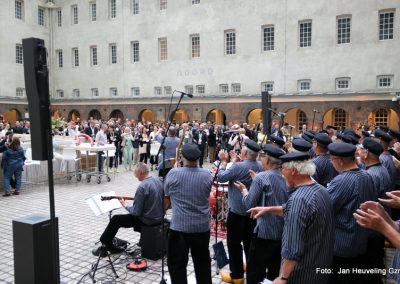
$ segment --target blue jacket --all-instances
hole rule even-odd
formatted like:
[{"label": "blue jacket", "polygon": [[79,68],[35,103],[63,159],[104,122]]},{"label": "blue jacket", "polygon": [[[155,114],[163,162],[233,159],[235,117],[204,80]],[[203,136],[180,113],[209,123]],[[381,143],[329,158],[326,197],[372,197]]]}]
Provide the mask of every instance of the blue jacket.
[{"label": "blue jacket", "polygon": [[5,170],[10,167],[15,167],[13,168],[22,167],[24,164],[25,156],[22,147],[19,147],[15,152],[11,149],[9,149],[3,153],[3,156],[1,164],[1,165],[4,171]]}]

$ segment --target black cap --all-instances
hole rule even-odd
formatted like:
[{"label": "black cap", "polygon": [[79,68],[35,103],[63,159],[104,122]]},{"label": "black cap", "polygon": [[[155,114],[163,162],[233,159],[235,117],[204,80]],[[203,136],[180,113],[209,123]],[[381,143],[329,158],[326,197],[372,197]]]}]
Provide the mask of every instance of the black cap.
[{"label": "black cap", "polygon": [[246,139],[245,141],[244,139],[244,143],[246,147],[255,152],[259,152],[261,149],[259,145],[254,141],[250,139]]},{"label": "black cap", "polygon": [[351,128],[345,128],[342,133],[344,134],[348,134],[355,135],[356,134],[354,130]]},{"label": "black cap", "polygon": [[322,133],[329,134],[327,130],[322,130],[317,133]]},{"label": "black cap", "polygon": [[350,134],[343,134],[339,133],[337,136],[337,138],[341,140],[346,143],[351,143],[349,144],[357,145],[358,143],[358,139],[354,136]]},{"label": "black cap", "polygon": [[390,136],[391,136],[398,139],[400,138],[400,132],[393,129],[389,129],[389,132],[388,132]]},{"label": "black cap", "polygon": [[327,129],[332,129],[337,130],[337,128],[336,127],[331,125],[327,125],[326,128]]},{"label": "black cap", "polygon": [[328,145],[328,149],[331,155],[342,157],[354,157],[355,152],[356,150],[356,146],[346,143],[330,143],[332,144]]},{"label": "black cap", "polygon": [[189,161],[195,161],[199,159],[201,155],[201,152],[197,144],[191,143],[187,143],[183,145],[182,148],[181,153],[182,151],[182,156]]},{"label": "black cap", "polygon": [[11,135],[14,133],[11,131],[7,131],[6,134],[6,136]]},{"label": "black cap", "polygon": [[371,135],[368,131],[362,130],[361,133],[363,137],[371,137]]},{"label": "black cap", "polygon": [[376,141],[372,138],[365,138],[361,145],[362,145],[362,148],[366,149],[370,152],[378,156],[384,151],[384,150],[380,143]]},{"label": "black cap", "polygon": [[282,162],[283,163],[289,162],[292,161],[300,161],[309,160],[310,158],[310,157],[307,153],[299,152],[292,152],[281,156],[280,159]]},{"label": "black cap", "polygon": [[304,139],[302,138],[297,138],[292,141],[292,147],[296,150],[301,152],[305,152],[309,151],[312,147],[312,144]]},{"label": "black cap", "polygon": [[263,144],[263,149],[262,149],[264,153],[265,153],[269,156],[276,158],[280,158],[281,156],[285,154],[285,152],[280,148],[274,145],[270,144],[265,144],[264,146]]},{"label": "black cap", "polygon": [[317,133],[314,138],[318,144],[326,147],[327,146],[332,143],[332,140],[327,134],[323,133]]},{"label": "black cap", "polygon": [[275,135],[271,135],[270,137],[270,141],[275,143],[282,147],[285,143],[285,140],[284,142],[283,138],[280,137]]},{"label": "black cap", "polygon": [[387,133],[380,129],[376,129],[375,132],[375,137],[379,138],[384,141],[384,142],[389,143],[393,140],[393,137]]},{"label": "black cap", "polygon": [[301,137],[307,141],[311,143],[312,143],[312,139],[314,138],[314,133],[313,133],[310,131],[304,131]]},{"label": "black cap", "polygon": [[388,126],[384,125],[379,125],[379,129],[385,132],[388,132],[389,130]]}]

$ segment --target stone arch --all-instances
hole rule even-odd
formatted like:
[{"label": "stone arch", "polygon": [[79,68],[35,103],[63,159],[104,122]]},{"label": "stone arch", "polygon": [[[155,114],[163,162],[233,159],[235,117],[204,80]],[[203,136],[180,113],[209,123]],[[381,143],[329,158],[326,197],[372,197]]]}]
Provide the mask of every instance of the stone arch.
[{"label": "stone arch", "polygon": [[309,119],[306,114],[302,109],[298,108],[291,108],[286,111],[286,114],[284,118],[284,122],[290,124],[288,125],[293,126],[292,128],[293,134],[298,134],[300,130],[304,124],[308,125],[309,121]]},{"label": "stone arch", "polygon": [[22,116],[20,111],[18,109],[14,108],[13,108],[8,111],[9,112],[4,113],[4,118],[3,116],[4,121],[6,121],[12,124],[13,124],[17,121],[18,121],[22,120]]},{"label": "stone arch", "polygon": [[261,108],[255,108],[251,110],[247,113],[246,120],[246,121],[249,125],[253,124],[257,124],[256,125],[262,122],[262,118],[263,112]]},{"label": "stone arch", "polygon": [[91,117],[96,120],[100,120],[102,117],[101,113],[96,109],[92,109],[89,113],[88,115],[88,119],[92,118]]},{"label": "stone arch", "polygon": [[109,118],[115,118],[119,119],[118,118],[122,120],[120,121],[124,121],[124,116],[121,110],[117,109],[115,109],[110,113]]},{"label": "stone arch", "polygon": [[378,127],[378,126],[382,124],[386,125],[390,128],[397,130],[399,129],[399,117],[397,113],[397,112],[392,109],[388,108],[378,108],[369,113],[368,118],[368,125],[372,128]]},{"label": "stone arch", "polygon": [[218,125],[225,125],[226,123],[226,116],[224,112],[222,110],[218,108],[214,108],[208,112],[206,117],[206,121],[210,121]]},{"label": "stone arch", "polygon": [[175,112],[174,110],[172,113],[170,117],[170,120],[173,122],[181,124],[182,123],[189,120],[190,119],[188,113],[183,109],[179,109]]},{"label": "stone arch", "polygon": [[342,108],[331,108],[326,111],[323,117],[323,126],[325,127],[328,125],[336,126],[337,130],[341,130],[347,127],[349,127],[350,123],[350,117],[348,112]]},{"label": "stone arch", "polygon": [[154,118],[153,111],[149,109],[144,109],[139,113],[138,120],[144,122],[154,122]]},{"label": "stone arch", "polygon": [[79,111],[78,111],[74,109],[70,111],[68,115],[68,120],[71,121],[71,120],[74,121],[78,120],[80,118],[80,114]]}]

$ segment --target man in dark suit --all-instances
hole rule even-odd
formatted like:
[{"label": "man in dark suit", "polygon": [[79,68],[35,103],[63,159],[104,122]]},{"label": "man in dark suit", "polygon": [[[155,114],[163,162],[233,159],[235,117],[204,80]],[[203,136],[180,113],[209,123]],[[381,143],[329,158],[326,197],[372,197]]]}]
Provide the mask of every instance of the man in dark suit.
[{"label": "man in dark suit", "polygon": [[207,133],[206,133],[204,124],[200,125],[198,134],[197,143],[201,152],[201,155],[199,159],[199,165],[201,169],[203,165],[204,156],[204,152],[206,148],[207,138]]},{"label": "man in dark suit", "polygon": [[84,129],[84,133],[89,136],[93,138],[95,137],[98,131],[98,130],[99,129],[94,126],[94,122],[91,121],[89,124],[89,126]]}]

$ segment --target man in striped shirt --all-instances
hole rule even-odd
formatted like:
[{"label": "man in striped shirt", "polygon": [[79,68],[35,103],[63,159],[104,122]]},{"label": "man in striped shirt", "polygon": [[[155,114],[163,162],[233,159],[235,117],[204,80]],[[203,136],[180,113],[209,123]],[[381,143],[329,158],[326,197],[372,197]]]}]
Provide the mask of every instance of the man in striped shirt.
[{"label": "man in striped shirt", "polygon": [[282,257],[281,270],[281,277],[274,279],[274,284],[286,283],[313,284],[323,284],[329,282],[329,275],[320,272],[324,269],[331,267],[333,251],[333,213],[332,202],[325,188],[314,181],[311,177],[314,173],[315,169],[315,165],[309,160],[309,154],[298,152],[293,152],[279,157],[282,161],[282,173],[290,190],[290,196],[286,204],[282,206],[256,207],[249,210],[253,218],[258,218],[267,213],[284,216],[284,227],[282,239],[282,247],[281,251]]},{"label": "man in striped shirt", "polygon": [[318,133],[314,136],[313,143],[313,148],[316,155],[312,160],[316,167],[316,171],[313,177],[318,183],[325,187],[326,187],[329,182],[338,174],[332,164],[330,160],[330,156],[328,152],[328,145],[332,143],[332,139],[328,135],[324,133]]},{"label": "man in striped shirt", "polygon": [[198,161],[202,153],[196,144],[192,143],[187,143],[182,146],[183,167],[173,168],[166,177],[164,187],[166,199],[166,209],[172,204],[172,216],[170,228],[168,236],[168,267],[172,284],[187,284],[187,273],[186,269],[188,262],[189,249],[191,251],[197,283],[211,284],[211,264],[209,248],[210,233],[209,222],[209,198],[212,180],[210,172],[204,169],[198,168]]}]

